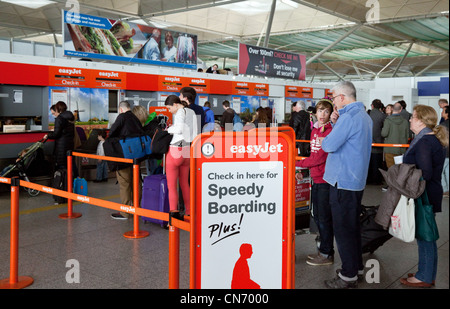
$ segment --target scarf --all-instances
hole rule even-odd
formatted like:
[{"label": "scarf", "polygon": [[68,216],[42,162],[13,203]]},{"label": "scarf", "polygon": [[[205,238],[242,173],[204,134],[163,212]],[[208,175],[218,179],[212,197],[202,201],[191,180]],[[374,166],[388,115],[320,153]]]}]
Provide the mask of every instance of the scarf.
[{"label": "scarf", "polygon": [[406,156],[406,155],[415,145],[423,136],[429,133],[433,132],[431,128],[426,127],[420,131],[412,141],[409,148],[407,150],[404,155]]}]

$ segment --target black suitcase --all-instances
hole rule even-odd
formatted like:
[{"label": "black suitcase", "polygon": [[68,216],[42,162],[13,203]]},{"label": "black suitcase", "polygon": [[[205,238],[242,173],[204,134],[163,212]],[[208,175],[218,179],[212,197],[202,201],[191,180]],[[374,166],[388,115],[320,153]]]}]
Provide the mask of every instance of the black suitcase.
[{"label": "black suitcase", "polygon": [[360,216],[361,228],[361,239],[362,253],[373,253],[381,246],[393,236],[386,230],[374,221],[379,206],[362,206],[362,211]]},{"label": "black suitcase", "polygon": [[[54,172],[54,174],[52,182],[52,187],[59,190],[67,191],[67,173],[66,169],[59,169]],[[54,201],[60,204],[68,202],[67,201],[67,199],[56,195],[53,195]]]}]

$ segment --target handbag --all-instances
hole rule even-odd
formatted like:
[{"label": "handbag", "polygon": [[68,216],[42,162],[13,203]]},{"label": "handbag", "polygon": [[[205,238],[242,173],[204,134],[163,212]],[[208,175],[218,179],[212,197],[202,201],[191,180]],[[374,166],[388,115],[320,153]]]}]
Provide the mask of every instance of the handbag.
[{"label": "handbag", "polygon": [[151,143],[151,150],[153,154],[157,154],[162,155],[168,152],[173,135],[172,135],[166,131],[161,129],[157,129],[154,134]]},{"label": "handbag", "polygon": [[389,229],[389,234],[405,242],[410,242],[414,241],[415,237],[415,212],[414,201],[413,199],[409,199],[405,196],[401,195],[400,199],[397,205],[391,218],[391,223]]},{"label": "handbag", "polygon": [[439,234],[435,218],[435,215],[433,211],[433,207],[430,203],[427,194],[426,189],[423,194],[417,199],[415,199],[415,207],[416,229],[416,239],[424,241],[435,241],[439,238]]},{"label": "handbag", "polygon": [[[151,153],[151,141],[150,136],[145,136],[126,137],[128,138],[118,137],[108,137],[103,144],[105,156],[121,158],[126,158],[131,159],[144,157],[146,155]],[[112,171],[120,170],[131,166],[127,163],[111,161],[108,160],[107,163],[109,170]]]},{"label": "handbag", "polygon": [[123,157],[129,159],[136,159],[144,157],[152,153],[151,150],[151,140],[149,136],[143,135],[141,136],[131,137],[119,138],[119,142],[122,148]]}]

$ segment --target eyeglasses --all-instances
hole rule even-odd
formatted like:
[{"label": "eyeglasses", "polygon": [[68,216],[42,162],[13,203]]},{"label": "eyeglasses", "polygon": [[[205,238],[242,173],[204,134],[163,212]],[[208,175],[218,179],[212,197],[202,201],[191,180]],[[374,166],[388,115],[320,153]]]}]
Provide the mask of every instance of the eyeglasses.
[{"label": "eyeglasses", "polygon": [[340,94],[331,98],[331,100],[333,103],[335,99],[340,96],[345,96],[345,94]]}]

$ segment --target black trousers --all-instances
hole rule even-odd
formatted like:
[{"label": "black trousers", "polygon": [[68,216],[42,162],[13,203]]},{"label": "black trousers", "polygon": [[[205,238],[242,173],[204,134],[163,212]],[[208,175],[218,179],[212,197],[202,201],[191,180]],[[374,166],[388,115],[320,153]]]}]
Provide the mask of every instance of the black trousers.
[{"label": "black trousers", "polygon": [[357,278],[358,270],[363,270],[364,268],[362,260],[361,237],[360,219],[361,207],[361,202],[364,191],[351,191],[342,189],[338,189],[334,186],[330,186],[330,202],[332,215],[334,234],[338,250],[342,263],[341,275],[353,280]]}]

